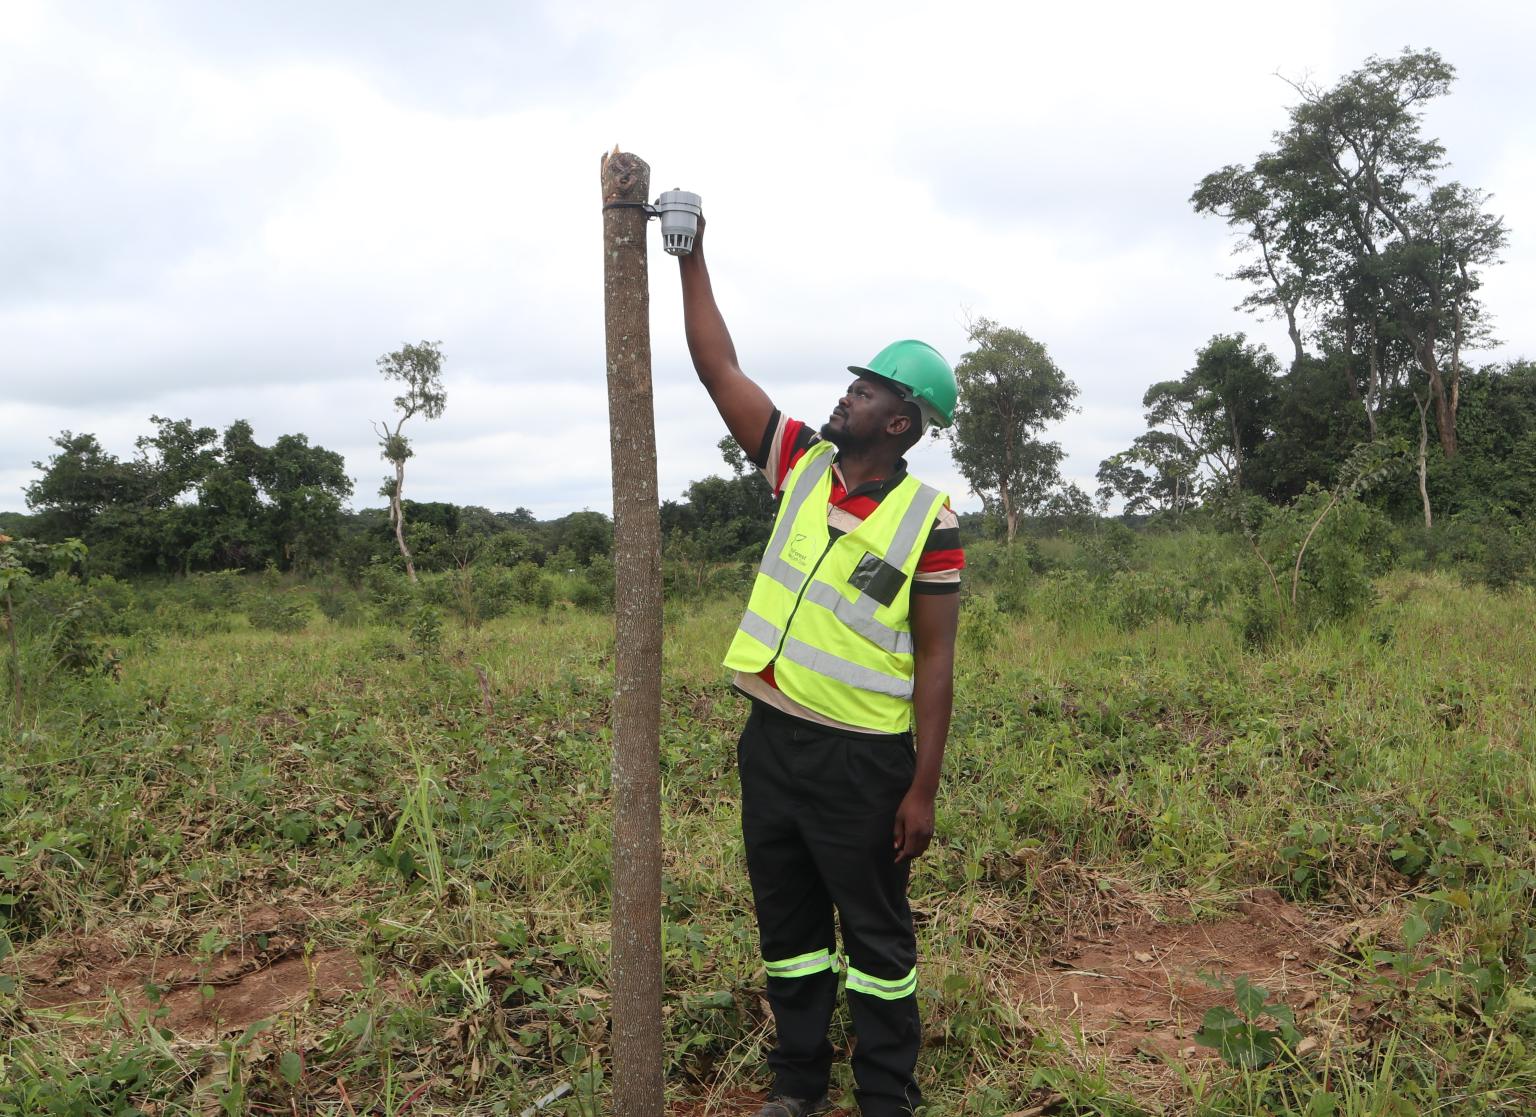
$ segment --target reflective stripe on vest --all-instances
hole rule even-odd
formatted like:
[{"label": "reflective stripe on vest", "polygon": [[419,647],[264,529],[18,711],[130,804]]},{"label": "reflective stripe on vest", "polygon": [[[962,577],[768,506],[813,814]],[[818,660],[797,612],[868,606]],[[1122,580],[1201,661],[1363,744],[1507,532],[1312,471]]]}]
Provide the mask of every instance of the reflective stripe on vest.
[{"label": "reflective stripe on vest", "polygon": [[771,648],[777,648],[783,635],[782,630],[749,609],[745,613],[739,625],[739,629]]},{"label": "reflective stripe on vest", "polygon": [[765,550],[759,571],[793,592],[798,593],[806,577],[803,572],[780,557],[785,545],[789,542],[794,523],[804,503],[821,479],[830,469],[833,454],[824,452],[808,463],[791,490],[786,492],[775,531]]},{"label": "reflective stripe on vest", "polygon": [[818,674],[858,689],[909,700],[913,691],[912,679],[891,675],[865,667],[790,637],[784,643],[780,658],[799,665]]},{"label": "reflective stripe on vest", "polygon": [[847,968],[846,988],[848,992],[857,992],[887,1000],[898,1000],[915,994],[917,986],[917,972],[915,967],[906,975],[900,979],[892,980],[877,978],[858,969],[850,964]]}]

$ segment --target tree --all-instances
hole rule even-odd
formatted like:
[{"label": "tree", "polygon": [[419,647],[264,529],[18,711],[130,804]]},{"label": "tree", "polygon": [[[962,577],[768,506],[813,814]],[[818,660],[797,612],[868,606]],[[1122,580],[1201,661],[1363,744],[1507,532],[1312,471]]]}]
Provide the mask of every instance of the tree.
[{"label": "tree", "polygon": [[1190,449],[1206,460],[1224,479],[1242,488],[1245,462],[1267,437],[1268,420],[1273,404],[1278,362],[1262,345],[1245,345],[1245,334],[1218,335],[1197,352],[1195,365],[1179,380],[1152,385],[1144,398],[1149,426],[1169,425],[1188,441]]},{"label": "tree", "polygon": [[1100,484],[1096,494],[1104,501],[1119,496],[1124,502],[1123,512],[1132,515],[1147,511],[1164,512],[1176,517],[1192,507],[1200,495],[1199,458],[1183,440],[1169,432],[1152,430],[1138,436],[1129,449],[1113,455],[1101,462],[1096,475]]},{"label": "tree", "polygon": [[1243,305],[1284,312],[1296,351],[1293,373],[1304,358],[1298,311],[1308,307],[1316,321],[1315,335],[1332,334],[1352,398],[1360,398],[1361,380],[1371,437],[1398,368],[1415,370],[1419,393],[1433,405],[1442,454],[1454,458],[1463,353],[1488,339],[1487,325],[1480,299],[1481,269],[1497,261],[1507,237],[1501,218],[1484,212],[1486,195],[1458,183],[1439,180],[1446,165],[1444,146],[1422,134],[1423,106],[1450,91],[1455,70],[1435,52],[1406,50],[1394,58],[1372,57],[1329,89],[1304,81],[1290,83],[1301,99],[1290,111],[1290,125],[1250,169],[1235,164],[1205,177],[1191,200],[1197,212],[1219,214],[1243,233],[1253,255],[1235,276],[1260,285]]},{"label": "tree", "polygon": [[52,440],[58,451],[47,463],[33,462],[33,466],[44,474],[25,488],[25,498],[28,508],[39,513],[41,518],[41,536],[48,539],[89,538],[96,520],[108,508],[142,501],[148,489],[143,470],[137,463],[123,462],[103,448],[95,435],[87,433],[75,434],[66,430]]},{"label": "tree", "polygon": [[1038,507],[1060,482],[1059,465],[1064,455],[1059,443],[1039,441],[1038,432],[1070,411],[1079,390],[1053,362],[1044,345],[1022,332],[981,317],[972,324],[968,335],[975,348],[963,355],[955,370],[960,392],[950,436],[956,463],[973,490],[991,510],[1000,510],[1006,524],[1008,543],[1014,541],[1021,515]]},{"label": "tree", "polygon": [[661,507],[661,528],[668,546],[700,563],[748,560],[761,553],[772,527],[773,492],[761,472],[751,467],[735,440],[727,435],[717,444],[723,459],[732,472],[731,478],[711,476],[689,483],[682,501],[664,501]]},{"label": "tree", "polygon": [[251,423],[242,419],[232,422],[223,434],[217,465],[210,469],[199,485],[196,555],[200,560],[217,568],[261,568],[271,556],[266,547],[265,512],[259,479],[265,467],[267,451],[256,441]]},{"label": "tree", "polygon": [[1233,252],[1248,257],[1230,277],[1253,285],[1255,289],[1242,300],[1237,309],[1276,313],[1284,318],[1293,347],[1293,369],[1305,359],[1301,318],[1304,301],[1317,296],[1326,257],[1306,196],[1288,188],[1284,181],[1273,181],[1264,172],[1233,164],[1206,176],[1190,199],[1197,213],[1223,216],[1240,238]]},{"label": "tree", "polygon": [[1068,483],[1051,493],[1041,506],[1040,517],[1059,530],[1081,531],[1090,526],[1096,526],[1097,512],[1093,499],[1087,491],[1075,483]]},{"label": "tree", "polygon": [[259,474],[260,484],[270,504],[267,517],[269,546],[281,555],[283,564],[311,565],[334,554],[339,539],[338,524],[343,500],[352,493],[352,481],[346,476],[343,455],[311,444],[305,434],[281,435],[265,455]]},{"label": "tree", "polygon": [[1274,385],[1274,401],[1267,414],[1268,434],[1246,463],[1245,488],[1273,502],[1289,502],[1304,493],[1311,484],[1326,485],[1357,444],[1377,438],[1366,422],[1367,409],[1351,398],[1346,385],[1348,354],[1331,348],[1324,360],[1310,356],[1277,379]]},{"label": "tree", "polygon": [[377,366],[387,380],[399,380],[406,388],[393,402],[399,416],[392,430],[387,420],[373,424],[381,445],[381,456],[394,467],[394,476],[387,479],[381,493],[389,498],[390,523],[411,581],[416,582],[417,578],[411,552],[405,541],[402,497],[406,462],[413,454],[409,441],[401,432],[406,421],[419,413],[426,421],[438,418],[445,407],[446,395],[441,378],[442,355],[439,342],[422,341],[418,344],[409,344],[378,359]]},{"label": "tree", "polygon": [[584,509],[551,522],[549,526],[550,536],[549,546],[552,553],[564,553],[564,560],[580,566],[588,566],[595,557],[608,556],[612,552],[614,537],[614,523],[609,517],[599,512]]}]

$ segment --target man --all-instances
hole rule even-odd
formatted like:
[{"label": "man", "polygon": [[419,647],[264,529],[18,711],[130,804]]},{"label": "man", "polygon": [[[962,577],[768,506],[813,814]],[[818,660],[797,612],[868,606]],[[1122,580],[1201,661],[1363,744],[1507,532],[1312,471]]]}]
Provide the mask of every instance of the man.
[{"label": "man", "polygon": [[[702,218],[692,253],[680,258],[686,337],[696,371],[734,438],[772,483],[781,503],[748,605],[724,662],[753,706],[738,746],[745,846],[778,1040],[769,1058],[775,1084],[758,1117],[808,1117],[826,1106],[832,1048],[827,1038],[841,968],[846,970],[846,992],[856,1038],[852,1059],[858,1102],[865,1117],[898,1117],[921,1103],[914,1072],[919,1043],[915,936],[906,891],[911,861],[926,850],[934,829],[934,802],[950,718],[960,568],[964,567],[956,520],[944,494],[908,476],[903,456],[930,423],[949,425],[957,396],[952,369],[922,341],[896,341],[856,374],[819,433],[781,414],[761,388],[743,373],[714,297],[704,257]],[[842,932],[845,959],[837,950],[834,909]]]}]

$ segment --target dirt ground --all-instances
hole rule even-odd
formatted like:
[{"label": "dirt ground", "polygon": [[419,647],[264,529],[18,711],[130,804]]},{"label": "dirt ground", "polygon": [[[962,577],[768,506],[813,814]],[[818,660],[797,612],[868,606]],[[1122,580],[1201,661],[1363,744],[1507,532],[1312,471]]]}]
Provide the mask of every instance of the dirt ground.
[{"label": "dirt ground", "polygon": [[347,950],[306,950],[305,931],[314,914],[301,908],[258,905],[244,910],[237,921],[223,930],[224,948],[208,957],[143,954],[124,956],[106,940],[79,937],[23,962],[23,1001],[31,1010],[99,1017],[113,1010],[114,997],[130,1017],[159,1013],[158,1024],[187,1040],[206,1040],[316,1003],[330,1003],[362,987],[364,974],[356,957]]},{"label": "dirt ground", "polygon": [[1041,1030],[1075,1036],[1116,1058],[1146,1056],[1188,1059],[1212,1058],[1215,1053],[1192,1042],[1206,1011],[1219,1005],[1232,1006],[1231,982],[1242,976],[1269,991],[1271,1001],[1284,1002],[1301,1015],[1318,1000],[1317,966],[1330,952],[1304,913],[1271,890],[1257,890],[1227,919],[1182,925],[1135,920],[1090,937],[1070,938],[1040,963],[1013,976],[1022,1014]]}]

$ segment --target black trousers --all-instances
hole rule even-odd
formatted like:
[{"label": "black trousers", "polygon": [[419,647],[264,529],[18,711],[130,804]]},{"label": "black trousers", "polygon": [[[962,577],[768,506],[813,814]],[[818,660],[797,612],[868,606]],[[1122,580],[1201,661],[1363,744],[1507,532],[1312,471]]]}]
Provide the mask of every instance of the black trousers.
[{"label": "black trousers", "polygon": [[895,863],[892,840],[895,811],[912,783],[916,758],[911,736],[869,737],[845,735],[795,719],[755,702],[738,746],[743,834],[763,953],[768,968],[767,995],[776,1021],[777,1045],[769,1057],[777,1093],[814,1099],[827,1089],[833,1051],[827,1036],[838,987],[838,966],[821,964],[822,956],[838,957],[833,909],[841,926],[848,977],[847,998],[856,1038],[852,1059],[858,1101],[864,1117],[894,1117],[911,1112],[922,1100],[913,1076],[921,1035],[915,988],[916,944],[906,891],[910,862]]}]

